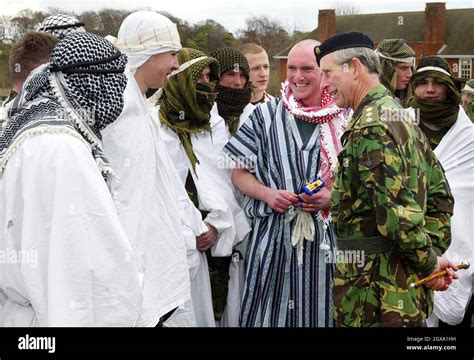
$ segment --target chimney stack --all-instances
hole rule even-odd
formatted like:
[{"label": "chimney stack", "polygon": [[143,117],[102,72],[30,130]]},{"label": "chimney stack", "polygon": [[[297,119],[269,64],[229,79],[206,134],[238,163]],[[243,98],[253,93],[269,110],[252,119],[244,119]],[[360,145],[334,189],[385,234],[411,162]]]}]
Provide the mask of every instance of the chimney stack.
[{"label": "chimney stack", "polygon": [[336,15],[334,9],[325,9],[319,10],[318,17],[318,26],[317,30],[316,39],[321,42],[327,38],[331,36],[336,34]]},{"label": "chimney stack", "polygon": [[433,43],[440,44],[441,46],[445,44],[446,36],[446,10],[445,3],[438,2],[436,3],[426,3],[425,13],[424,18],[424,43]]}]

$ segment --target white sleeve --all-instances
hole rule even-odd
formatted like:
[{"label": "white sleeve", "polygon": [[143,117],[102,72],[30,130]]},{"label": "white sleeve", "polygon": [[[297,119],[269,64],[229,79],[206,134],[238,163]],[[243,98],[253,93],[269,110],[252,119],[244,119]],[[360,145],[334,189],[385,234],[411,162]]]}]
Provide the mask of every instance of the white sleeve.
[{"label": "white sleeve", "polygon": [[132,326],[136,323],[141,306],[141,293],[137,269],[130,245],[121,226],[112,198],[88,147],[82,141],[65,134],[46,134],[26,140],[20,159],[22,195],[25,202],[22,229],[16,230],[21,238],[21,249],[37,250],[37,267],[23,266],[21,271],[31,304],[41,326]]},{"label": "white sleeve", "polygon": [[200,205],[203,210],[209,211],[205,221],[216,228],[219,234],[218,239],[211,250],[212,255],[218,257],[231,255],[233,247],[242,241],[250,230],[249,224],[243,211],[237,201],[234,195],[235,188],[232,183],[231,178],[231,169],[227,168],[226,164],[222,162],[223,156],[223,148],[227,141],[225,124],[222,118],[215,116],[211,118],[212,132],[212,136],[206,134],[193,136],[193,149],[200,162],[196,166],[196,174],[192,174],[197,189]]}]

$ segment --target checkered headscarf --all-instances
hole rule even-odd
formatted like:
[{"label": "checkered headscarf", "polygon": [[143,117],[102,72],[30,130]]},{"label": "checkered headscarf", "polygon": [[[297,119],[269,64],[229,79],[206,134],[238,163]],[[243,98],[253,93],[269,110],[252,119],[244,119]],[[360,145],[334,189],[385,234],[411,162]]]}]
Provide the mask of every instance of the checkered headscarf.
[{"label": "checkered headscarf", "polygon": [[101,159],[105,162],[102,153],[101,136],[100,131],[117,119],[123,109],[123,94],[127,81],[124,71],[126,63],[126,56],[121,54],[112,44],[101,37],[90,33],[81,32],[69,35],[59,42],[54,50],[49,64],[42,65],[31,74],[13,103],[7,119],[0,130],[0,173],[16,147],[25,137],[44,132],[69,132],[81,137],[91,145],[96,160]]},{"label": "checkered headscarf", "polygon": [[241,70],[247,80],[243,89],[237,89],[226,87],[217,83],[216,90],[218,94],[216,100],[219,114],[225,121],[229,129],[232,134],[236,132],[239,124],[239,118],[246,106],[250,103],[252,91],[252,84],[249,80],[250,69],[247,60],[243,54],[236,49],[229,47],[224,47],[214,51],[209,55],[218,61],[220,68],[221,75],[231,70],[237,71]]},{"label": "checkered headscarf", "polygon": [[407,63],[412,65],[412,72],[414,72],[415,51],[408,45],[404,39],[386,39],[381,41],[375,51],[378,55],[380,59],[380,77],[382,84],[394,95],[398,95],[402,101],[406,95],[406,90],[401,91],[397,91],[396,87],[397,85],[397,64],[402,63]]},{"label": "checkered headscarf", "polygon": [[76,18],[72,16],[65,15],[59,14],[55,14],[57,15],[52,15],[44,19],[41,23],[36,26],[35,31],[48,33],[60,39],[64,38],[66,36],[76,32],[85,32],[85,24],[81,22]]}]

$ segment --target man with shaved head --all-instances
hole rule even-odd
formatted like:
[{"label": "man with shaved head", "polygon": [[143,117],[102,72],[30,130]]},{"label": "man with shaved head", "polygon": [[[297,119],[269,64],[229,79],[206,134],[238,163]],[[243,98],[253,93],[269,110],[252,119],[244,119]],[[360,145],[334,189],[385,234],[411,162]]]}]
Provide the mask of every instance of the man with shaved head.
[{"label": "man with shaved head", "polygon": [[[326,90],[320,89],[321,75],[312,49],[320,43],[313,40],[306,40],[296,44],[288,55],[287,80],[283,86],[283,97],[260,104],[234,135],[224,149],[227,155],[239,165],[233,171],[232,182],[245,195],[244,208],[252,223],[247,254],[247,276],[241,308],[240,325],[246,327],[323,327],[332,326],[332,287],[333,267],[331,254],[334,247],[333,228],[329,209],[332,172],[337,162],[337,153],[341,147],[340,138],[347,116],[346,112],[336,106]],[[303,186],[315,178],[321,178],[326,185],[314,195],[301,195]]]}]

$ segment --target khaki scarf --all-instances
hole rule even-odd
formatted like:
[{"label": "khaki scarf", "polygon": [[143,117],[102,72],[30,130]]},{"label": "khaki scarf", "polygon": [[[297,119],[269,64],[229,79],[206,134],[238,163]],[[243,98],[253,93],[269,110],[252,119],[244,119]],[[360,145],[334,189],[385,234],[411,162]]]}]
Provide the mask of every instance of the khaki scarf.
[{"label": "khaki scarf", "polygon": [[[158,102],[160,107],[159,112],[159,117],[161,122],[173,130],[179,137],[194,170],[197,162],[199,162],[193,150],[191,139],[191,134],[206,131],[211,132],[210,119],[210,112],[217,95],[215,91],[215,83],[218,79],[219,70],[219,66],[216,60],[205,56],[205,54],[197,50],[185,48],[178,52],[178,60],[180,64],[181,71],[171,75],[166,82],[161,96]],[[197,83],[200,77],[202,72],[207,65],[211,70],[210,78],[211,82],[204,84]],[[191,60],[202,58],[203,59],[191,64]]]},{"label": "khaki scarf", "polygon": [[240,117],[244,109],[250,102],[252,91],[252,84],[248,81],[246,85],[243,89],[238,89],[230,88],[219,85],[215,86],[218,93],[216,100],[219,114],[224,120],[228,127],[231,134],[234,134],[238,128]]},{"label": "khaki scarf", "polygon": [[[420,109],[420,119],[423,124],[432,125],[443,128],[449,128],[456,122],[459,110],[459,105],[461,98],[459,91],[450,76],[444,74],[436,71],[425,71],[421,73],[414,74],[409,85],[407,102],[408,106],[415,108]],[[415,89],[419,82],[428,77],[430,77],[447,85],[448,89],[448,95],[446,100],[427,100],[420,98],[415,95]]]},{"label": "khaki scarf", "polygon": [[249,80],[249,73],[250,71],[248,63],[245,57],[241,52],[234,48],[228,47],[224,47],[216,50],[209,55],[214,58],[219,62],[221,75],[226,72],[232,70],[237,72],[241,71],[247,79],[247,83],[243,89],[235,89],[217,85],[216,88],[218,95],[216,99],[219,114],[225,121],[231,134],[235,133],[237,131],[239,123],[239,118],[247,104],[250,103],[253,87]]}]

